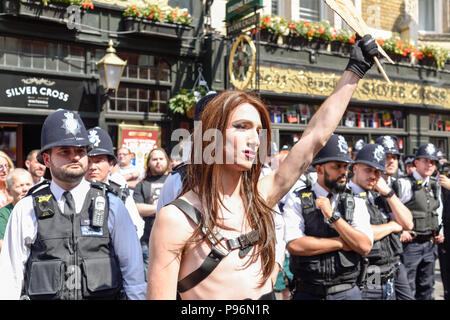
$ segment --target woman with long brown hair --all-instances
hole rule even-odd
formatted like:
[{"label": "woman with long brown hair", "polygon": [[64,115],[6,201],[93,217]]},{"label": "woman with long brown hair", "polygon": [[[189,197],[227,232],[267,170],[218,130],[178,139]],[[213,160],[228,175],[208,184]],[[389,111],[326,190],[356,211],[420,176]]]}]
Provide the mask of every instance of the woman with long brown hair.
[{"label": "woman with long brown hair", "polygon": [[213,98],[206,106],[201,117],[201,123],[194,128],[193,145],[186,183],[179,198],[159,211],[150,237],[147,299],[175,299],[178,292],[182,299],[249,299],[273,298],[273,285],[270,281],[275,262],[275,239],[274,224],[271,210],[288,191],[307,168],[315,155],[325,144],[337,126],[360,79],[373,64],[372,55],[377,54],[376,42],[369,36],[363,38],[364,42],[353,46],[358,55],[352,54],[349,64],[333,92],[316,112],[302,135],[278,169],[260,179],[259,175],[270,144],[270,122],[266,106],[257,96],[238,91],[226,91]]}]

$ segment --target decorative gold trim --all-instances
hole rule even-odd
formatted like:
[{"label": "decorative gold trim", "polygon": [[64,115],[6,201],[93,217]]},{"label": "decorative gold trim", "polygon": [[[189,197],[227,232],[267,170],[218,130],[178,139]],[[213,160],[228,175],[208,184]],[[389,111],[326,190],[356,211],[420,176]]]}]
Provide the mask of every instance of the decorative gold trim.
[{"label": "decorative gold trim", "polygon": [[[230,81],[236,89],[241,90],[245,90],[249,86],[254,75],[256,70],[256,49],[255,45],[249,36],[245,35],[240,35],[233,45],[230,55],[228,67],[228,72],[230,76]],[[252,61],[248,71],[244,77],[244,80],[240,80],[236,79],[233,71],[234,59],[236,51],[239,46],[245,45],[244,42],[245,41],[248,43],[251,49],[252,55]]]},{"label": "decorative gold trim", "polygon": [[[352,98],[363,101],[378,101],[391,102],[399,104],[417,104],[441,106],[446,108],[450,108],[450,87],[441,87],[405,82],[395,81],[388,83],[383,80],[365,78],[360,81]],[[302,70],[283,69],[277,67],[259,66],[260,80],[260,90],[270,91],[280,93],[292,93],[313,95],[320,96],[329,96],[333,91],[336,86],[340,76],[333,73],[319,73]]]}]

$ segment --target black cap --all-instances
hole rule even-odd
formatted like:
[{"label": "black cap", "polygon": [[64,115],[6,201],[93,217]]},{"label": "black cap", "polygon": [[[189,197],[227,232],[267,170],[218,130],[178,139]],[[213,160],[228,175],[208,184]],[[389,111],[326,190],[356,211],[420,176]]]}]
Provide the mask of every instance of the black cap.
[{"label": "black cap", "polygon": [[201,114],[208,103],[210,101],[219,94],[213,91],[210,91],[196,103],[194,111],[194,119],[195,121],[199,121],[201,117]]},{"label": "black cap", "polygon": [[354,154],[355,154],[360,151],[365,144],[366,144],[364,140],[363,139],[359,139],[355,144],[353,147],[352,152]]},{"label": "black cap", "polygon": [[439,160],[444,159],[446,158],[442,150],[441,149],[437,149],[436,156],[437,156]]},{"label": "black cap", "polygon": [[79,115],[71,111],[63,109],[59,109],[47,117],[44,122],[41,133],[41,149],[37,156],[37,160],[43,164],[42,154],[46,151],[54,147],[69,146],[80,147],[84,146],[88,147],[88,152],[91,147],[86,129]]},{"label": "black cap", "polygon": [[415,155],[415,159],[422,158],[428,159],[432,160],[437,161],[439,160],[437,154],[437,148],[431,143],[427,143],[422,145],[418,148],[418,149]]},{"label": "black cap", "polygon": [[355,164],[362,163],[382,171],[384,174],[385,170],[385,163],[386,159],[385,150],[383,146],[378,144],[366,144],[358,153],[354,161]]},{"label": "black cap", "polygon": [[114,153],[112,141],[108,133],[104,130],[97,126],[88,130],[89,140],[92,145],[92,150],[88,151],[88,156],[105,155],[110,156],[114,161],[114,163],[117,163],[117,159]]},{"label": "black cap", "polygon": [[352,160],[349,154],[349,150],[348,145],[344,137],[337,134],[333,134],[329,139],[324,147],[320,150],[312,161],[312,165],[320,164],[332,161],[336,161],[350,163]]},{"label": "black cap", "polygon": [[385,153],[387,154],[391,154],[400,156],[400,153],[397,147],[396,143],[398,138],[394,136],[384,135],[386,136],[381,136],[376,139],[375,143],[382,145],[385,149]]}]

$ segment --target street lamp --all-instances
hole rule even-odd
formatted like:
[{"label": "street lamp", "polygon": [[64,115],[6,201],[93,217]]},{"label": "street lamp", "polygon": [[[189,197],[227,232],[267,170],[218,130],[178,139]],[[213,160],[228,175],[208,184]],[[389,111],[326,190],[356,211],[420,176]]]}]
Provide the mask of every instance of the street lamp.
[{"label": "street lamp", "polygon": [[98,71],[100,78],[100,84],[107,90],[111,89],[113,90],[117,90],[124,69],[128,61],[124,61],[116,55],[116,51],[113,47],[113,41],[109,39],[109,47],[106,51],[107,53],[100,61],[96,63]]}]

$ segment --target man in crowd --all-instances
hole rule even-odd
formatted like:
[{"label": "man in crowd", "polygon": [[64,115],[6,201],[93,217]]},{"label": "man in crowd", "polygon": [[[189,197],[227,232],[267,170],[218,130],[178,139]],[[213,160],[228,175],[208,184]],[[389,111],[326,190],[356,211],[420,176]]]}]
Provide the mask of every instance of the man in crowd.
[{"label": "man in crowd", "polygon": [[108,133],[99,127],[96,127],[89,130],[88,129],[89,139],[93,147],[88,153],[88,169],[84,178],[88,181],[92,181],[94,180],[108,184],[116,194],[124,203],[129,213],[137,232],[139,238],[142,236],[144,228],[144,221],[140,216],[134,200],[127,187],[125,179],[118,173],[111,175],[111,170],[117,162],[117,160],[114,154],[112,141]]},{"label": "man in crowd", "polygon": [[135,229],[128,213],[121,199],[108,191],[104,184],[97,182],[88,183],[84,178],[88,164],[88,151],[91,147],[86,129],[79,115],[65,109],[59,109],[47,117],[41,130],[41,148],[37,158],[50,170],[52,181],[39,184],[29,190],[29,194],[17,203],[11,214],[2,251],[0,255],[0,299],[28,299],[117,299],[126,297],[130,299],[143,299],[145,295],[144,273],[141,261],[141,251]]},{"label": "man in crowd", "polygon": [[283,215],[285,222],[287,248],[291,256],[290,269],[294,276],[295,286],[293,300],[361,300],[361,294],[357,282],[361,270],[360,265],[361,256],[368,254],[372,245],[373,233],[369,223],[369,214],[363,200],[355,197],[346,189],[347,167],[351,161],[347,143],[342,136],[334,134],[317,154],[312,163],[315,167],[319,179],[310,187],[294,191],[285,202]]},{"label": "man in crowd", "polygon": [[161,190],[170,170],[169,165],[169,159],[167,154],[163,148],[155,148],[150,151],[147,161],[147,169],[145,178],[137,184],[133,196],[139,213],[145,222],[144,232],[140,239],[144,262],[145,273],[147,274],[148,262],[148,244],[155,217],[158,200],[160,196]]},{"label": "man in crowd", "polygon": [[32,177],[34,186],[35,185],[43,181],[46,168],[45,165],[41,164],[37,159],[37,154],[38,154],[40,150],[38,149],[34,149],[28,153],[25,163],[25,165]]},{"label": "man in crowd", "polygon": [[405,299],[413,299],[406,277],[406,273],[398,270],[404,268],[399,258],[402,251],[402,246],[398,235],[403,229],[410,230],[413,226],[411,213],[399,199],[381,175],[385,171],[386,157],[384,147],[378,144],[366,144],[358,153],[354,161],[352,169],[354,173],[352,180],[348,184],[354,194],[364,198],[370,217],[370,221],[373,232],[374,243],[370,252],[367,256],[369,264],[367,268],[367,279],[362,290],[362,298],[366,300],[396,300],[396,295],[394,289],[397,285],[397,279],[403,277],[400,281],[403,285],[400,290]]},{"label": "man in crowd", "polygon": [[20,200],[26,195],[29,189],[33,186],[33,182],[31,174],[27,171],[21,168],[18,168],[11,170],[6,179],[7,191],[12,198],[12,202],[5,206],[0,209],[0,250],[1,252],[3,238],[4,238],[6,227],[11,213],[14,207],[17,203]]},{"label": "man in crowd", "polygon": [[436,169],[436,163],[438,159],[436,154],[437,150],[432,143],[427,143],[420,146],[415,155],[414,165],[416,169],[412,174],[398,180],[397,194],[400,199],[411,212],[413,217],[414,226],[411,231],[403,232],[401,238],[403,245],[403,262],[406,268],[408,276],[408,280],[413,294],[417,300],[434,300],[434,283],[435,261],[437,254],[435,243],[443,243],[444,237],[441,227],[442,219],[442,206],[440,196],[441,192],[439,184],[432,176]]},{"label": "man in crowd", "polygon": [[136,167],[135,165],[131,163],[131,154],[130,150],[126,147],[122,147],[117,151],[117,156],[118,162],[114,168],[113,167],[112,173],[120,173],[125,179],[129,188],[133,190],[142,178],[141,175],[142,174],[140,168]]}]

